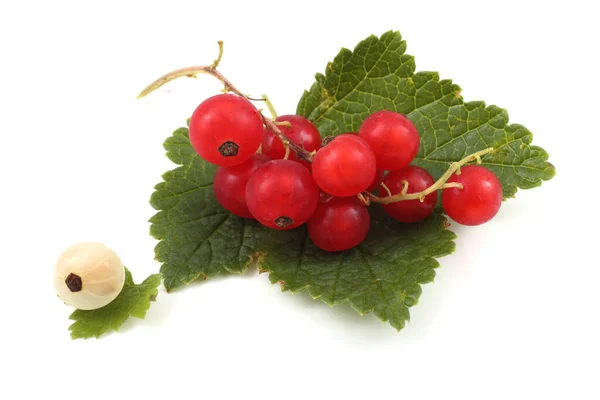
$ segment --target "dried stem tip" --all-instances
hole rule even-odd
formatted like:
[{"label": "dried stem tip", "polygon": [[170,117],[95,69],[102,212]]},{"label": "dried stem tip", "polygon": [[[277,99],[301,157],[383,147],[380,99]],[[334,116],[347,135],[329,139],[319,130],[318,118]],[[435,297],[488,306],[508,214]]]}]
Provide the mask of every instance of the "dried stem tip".
[{"label": "dried stem tip", "polygon": [[73,273],[70,273],[65,280],[65,283],[71,292],[77,292],[81,291],[83,286],[81,277]]},{"label": "dried stem tip", "polygon": [[228,157],[235,156],[238,154],[239,146],[235,143],[231,141],[226,141],[228,142],[225,142],[219,146],[218,150],[220,154],[224,157]]},{"label": "dried stem tip", "polygon": [[285,216],[280,216],[274,221],[276,225],[280,228],[285,228],[293,224],[293,222],[294,222],[292,218]]}]

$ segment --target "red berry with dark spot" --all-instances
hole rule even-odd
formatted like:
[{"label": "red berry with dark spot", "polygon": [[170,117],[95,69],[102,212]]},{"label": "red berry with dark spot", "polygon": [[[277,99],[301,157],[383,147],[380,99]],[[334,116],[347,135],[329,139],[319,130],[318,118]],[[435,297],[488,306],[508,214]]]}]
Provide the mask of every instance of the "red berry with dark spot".
[{"label": "red berry with dark spot", "polygon": [[260,146],[263,134],[263,121],[259,112],[250,101],[240,96],[229,94],[220,94],[207,99],[196,108],[191,117],[189,127],[189,136],[191,144],[199,155],[205,160],[219,166],[231,166],[240,164],[252,157]]},{"label": "red berry with dark spot", "polygon": [[264,155],[256,154],[246,161],[239,165],[228,167],[219,167],[215,174],[213,185],[215,196],[219,203],[227,210],[235,215],[245,218],[253,218],[247,206],[245,194],[247,183],[254,172],[262,165],[271,159]]},{"label": "red berry with dark spot", "polygon": [[319,189],[309,171],[299,163],[289,160],[272,160],[259,167],[252,175],[246,186],[246,201],[248,208],[252,214],[259,222],[268,227],[281,230],[294,228],[306,222],[314,213],[320,198]]},{"label": "red berry with dark spot", "polygon": [[383,110],[372,114],[364,120],[358,132],[359,136],[367,142],[373,150],[377,163],[377,168],[384,170],[395,170],[403,168],[409,165],[415,157],[419,149],[420,142],[420,138],[417,130],[411,121],[403,115],[392,111]]},{"label": "red berry with dark spot", "polygon": [[[389,172],[382,181],[389,189],[392,195],[400,194],[403,188],[404,182],[408,182],[407,193],[414,193],[423,191],[434,184],[434,179],[426,170],[420,167],[411,165],[399,170]],[[436,191],[426,196],[422,202],[418,199],[401,201],[384,205],[384,210],[393,218],[401,222],[410,223],[417,222],[426,218],[432,213],[436,205],[438,196]],[[379,193],[380,197],[388,194],[382,188]]]},{"label": "red berry with dark spot", "polygon": [[[316,127],[307,119],[298,115],[283,115],[276,118],[275,121],[280,122],[288,122],[292,125],[290,127],[283,125],[278,126],[284,135],[292,142],[310,152],[317,150],[321,147],[321,137]],[[285,149],[281,140],[273,133],[268,129],[264,127],[264,134],[262,140],[262,153],[267,155],[273,159],[283,159],[285,155]],[[310,169],[311,166],[309,162],[299,159],[293,151],[290,151],[288,159],[298,162]]]},{"label": "red berry with dark spot", "polygon": [[324,250],[329,252],[346,250],[356,246],[362,242],[366,237],[370,227],[370,218],[367,208],[360,203],[356,197],[337,197],[325,202],[319,204],[314,214],[307,224],[309,237],[316,246]]},{"label": "red berry with dark spot", "polygon": [[479,225],[488,221],[496,215],[500,208],[503,196],[501,184],[495,174],[484,167],[477,165],[470,165],[461,168],[460,175],[454,174],[447,182],[456,182],[461,184],[463,188],[448,188],[443,190],[442,199],[442,204],[447,215],[459,224],[472,226]]}]

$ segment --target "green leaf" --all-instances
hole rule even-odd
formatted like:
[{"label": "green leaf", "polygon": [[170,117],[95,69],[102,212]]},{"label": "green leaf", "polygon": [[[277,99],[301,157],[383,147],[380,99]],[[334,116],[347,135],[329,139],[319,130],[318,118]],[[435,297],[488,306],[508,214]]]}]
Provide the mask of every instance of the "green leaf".
[{"label": "green leaf", "polygon": [[541,185],[541,181],[551,179],[555,174],[555,167],[548,162],[548,155],[542,148],[531,145],[532,135],[523,125],[509,124],[507,110],[494,106],[486,107],[482,101],[464,102],[460,94],[461,88],[450,80],[440,80],[436,72],[415,72],[415,62],[412,56],[405,54],[406,44],[399,32],[390,31],[380,37],[372,36],[359,43],[353,51],[344,48],[327,67],[325,75],[317,73],[316,81],[309,90],[304,93],[297,107],[297,113],[306,116],[315,123],[322,135],[328,136],[348,132],[356,132],[365,118],[372,113],[383,109],[392,110],[406,115],[416,125],[421,137],[421,146],[414,163],[428,170],[436,179],[446,171],[450,163],[490,146],[497,150],[483,158],[483,164],[494,172],[502,183],[505,198],[514,196],[518,188],[527,189]]},{"label": "green leaf", "polygon": [[416,304],[421,293],[420,285],[433,281],[439,263],[434,259],[452,253],[455,248],[455,234],[446,229],[447,223],[443,216],[436,214],[418,224],[401,224],[387,217],[379,206],[371,206],[371,228],[365,241],[356,248],[340,253],[327,253],[313,245],[304,229],[299,229],[284,246],[277,246],[264,257],[262,268],[270,272],[269,277],[272,283],[280,282],[283,290],[298,292],[306,289],[312,297],[333,305],[347,302],[362,315],[372,312],[383,321],[388,321],[396,329],[401,330],[409,318],[408,308]]},{"label": "green leaf", "polygon": [[111,330],[117,331],[126,320],[131,316],[143,319],[151,304],[150,302],[155,300],[158,294],[158,287],[161,281],[161,275],[157,274],[151,275],[147,278],[140,285],[134,283],[130,271],[126,269],[126,275],[124,287],[116,299],[104,307],[94,310],[76,310],[71,314],[70,319],[77,321],[69,327],[72,339],[98,337]]},{"label": "green leaf", "polygon": [[[150,204],[159,212],[152,218],[151,234],[160,241],[155,250],[157,260],[163,263],[161,269],[167,290],[175,289],[196,280],[220,274],[241,273],[255,260],[261,271],[268,271],[270,280],[293,292],[307,291],[313,297],[332,305],[347,303],[361,314],[371,313],[400,330],[409,319],[409,308],[418,302],[422,285],[433,280],[438,263],[436,259],[454,251],[454,233],[448,231],[446,218],[438,213],[417,224],[402,224],[388,218],[378,205],[371,205],[371,229],[366,240],[356,248],[342,253],[325,253],[312,244],[304,227],[282,232],[267,229],[255,222],[235,217],[219,206],[214,196],[212,185],[215,168],[198,157],[189,142],[187,128],[179,128],[165,143],[166,154],[178,167],[164,174],[164,181],[156,185]],[[387,32],[380,38],[370,36],[352,51],[345,49],[327,66],[326,74],[316,74],[316,81],[300,100],[297,113],[313,119],[324,137],[357,130],[366,116],[377,110],[388,109],[407,114],[419,129],[422,145],[416,162],[439,177],[450,163],[476,151],[493,146],[497,151],[484,158],[484,163],[500,177],[506,197],[513,195],[517,189],[537,186],[554,175],[554,167],[547,162],[548,155],[540,148],[531,145],[531,133],[519,125],[509,125],[505,110],[479,102],[464,103],[460,95],[460,88],[448,80],[440,80],[436,72],[415,72],[414,57],[404,54],[406,46],[398,32]]]},{"label": "green leaf", "polygon": [[168,158],[181,166],[163,175],[164,182],[157,185],[149,203],[160,212],[151,218],[151,235],[160,241],[155,250],[156,260],[162,262],[161,271],[166,289],[169,291],[200,278],[205,278],[225,273],[243,273],[252,260],[261,255],[257,241],[264,236],[274,236],[275,233],[264,230],[255,222],[236,217],[221,207],[215,198],[212,183],[216,167],[206,162],[197,156],[189,141],[187,128],[179,128],[164,143]]},{"label": "green leaf", "polygon": [[261,270],[269,270],[271,282],[280,282],[283,289],[297,292],[307,289],[311,295],[332,305],[347,302],[362,314],[371,312],[398,329],[402,328],[409,317],[408,308],[416,303],[421,292],[419,285],[431,281],[435,274],[434,269],[439,265],[435,258],[451,253],[454,249],[454,234],[446,229],[446,220],[442,215],[436,215],[417,225],[404,225],[390,219],[376,206],[371,206],[372,226],[366,241],[357,248],[343,253],[327,253],[315,247],[311,242],[304,227],[288,231],[277,231],[266,228],[256,222],[233,216],[221,207],[214,196],[212,181],[215,168],[198,157],[189,142],[187,128],[179,128],[164,143],[168,158],[180,166],[163,175],[164,182],[157,184],[150,204],[159,211],[152,219],[151,234],[160,241],[155,249],[156,259],[162,262],[161,270],[167,290],[172,290],[196,280],[220,274],[244,272],[252,261],[257,261]]}]

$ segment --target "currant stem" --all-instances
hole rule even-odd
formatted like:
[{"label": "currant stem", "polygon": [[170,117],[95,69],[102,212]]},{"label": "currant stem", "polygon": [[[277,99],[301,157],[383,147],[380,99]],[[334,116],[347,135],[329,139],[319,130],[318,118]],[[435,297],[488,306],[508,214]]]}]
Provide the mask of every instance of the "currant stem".
[{"label": "currant stem", "polygon": [[457,188],[462,190],[464,187],[461,183],[457,182],[449,182],[451,183],[446,183],[443,185],[442,185],[441,189],[453,188]]},{"label": "currant stem", "polygon": [[388,196],[392,196],[392,194],[390,190],[386,184],[382,182],[381,181],[380,186],[387,192]]},{"label": "currant stem", "polygon": [[272,120],[273,119],[276,119],[278,116],[277,112],[275,109],[273,104],[265,93],[261,96],[263,100],[264,100],[268,110],[271,115]]},{"label": "currant stem", "polygon": [[219,53],[217,59],[216,58],[211,66],[214,69],[218,66],[221,60],[223,53],[223,41],[218,41],[219,51]]},{"label": "currant stem", "polygon": [[447,180],[464,165],[473,161],[481,162],[481,157],[494,151],[493,147],[487,149],[474,153],[457,162],[453,162],[445,173],[431,186],[421,192],[411,193],[405,193],[408,187],[408,183],[404,184],[401,193],[392,196],[378,197],[368,192],[364,192],[359,195],[367,198],[371,202],[386,204],[402,201],[419,199],[422,202],[426,196],[438,190],[448,188],[463,188],[462,184],[453,182],[447,183]]},{"label": "currant stem", "polygon": [[[219,55],[215,61],[210,66],[196,66],[179,69],[166,74],[157,79],[149,85],[138,95],[138,99],[142,98],[153,92],[169,82],[182,77],[195,77],[200,74],[207,74],[214,77],[224,84],[224,93],[231,92],[244,98],[248,99],[249,97],[236,88],[226,77],[219,72],[216,68],[222,57],[223,49],[223,43],[219,41]],[[261,112],[260,114],[264,123],[265,127],[275,134],[282,142],[285,146],[289,146],[290,150],[294,152],[299,159],[312,162],[313,153],[309,152],[291,141],[287,137],[276,125],[272,119],[266,118]]]},{"label": "currant stem", "polygon": [[365,196],[366,191],[365,193],[359,193],[357,196],[362,205],[367,206],[371,205],[370,204],[370,198],[367,196]]},{"label": "currant stem", "polygon": [[280,126],[284,126],[288,128],[290,128],[292,126],[290,122],[288,121],[284,121],[278,122],[280,121],[276,121],[272,122],[278,127]]},{"label": "currant stem", "polygon": [[[402,188],[400,193],[403,195],[406,195],[408,190],[408,185],[409,185],[408,181],[404,180],[401,181],[402,185]],[[389,196],[392,196],[391,192],[388,189]]]}]

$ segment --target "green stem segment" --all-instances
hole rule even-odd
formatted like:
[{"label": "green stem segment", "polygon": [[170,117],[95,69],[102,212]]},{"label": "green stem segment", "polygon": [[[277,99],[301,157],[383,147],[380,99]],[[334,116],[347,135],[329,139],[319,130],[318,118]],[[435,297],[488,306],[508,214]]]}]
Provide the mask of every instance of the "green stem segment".
[{"label": "green stem segment", "polygon": [[270,100],[267,95],[263,94],[261,97],[265,102],[265,104],[271,115],[272,119],[276,119],[278,116],[273,104]]},{"label": "green stem segment", "polygon": [[421,192],[411,193],[406,193],[408,186],[408,182],[401,192],[395,195],[383,197],[378,197],[368,192],[364,192],[362,195],[370,202],[385,204],[395,203],[395,202],[418,199],[422,202],[426,196],[438,190],[448,188],[457,188],[462,189],[462,184],[454,182],[448,183],[446,182],[455,172],[459,173],[461,167],[473,161],[477,161],[477,163],[481,163],[481,157],[490,153],[495,149],[492,148],[488,148],[472,154],[457,162],[453,162],[445,173],[431,186]]}]

